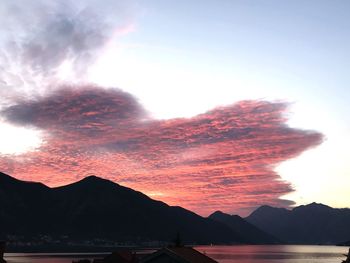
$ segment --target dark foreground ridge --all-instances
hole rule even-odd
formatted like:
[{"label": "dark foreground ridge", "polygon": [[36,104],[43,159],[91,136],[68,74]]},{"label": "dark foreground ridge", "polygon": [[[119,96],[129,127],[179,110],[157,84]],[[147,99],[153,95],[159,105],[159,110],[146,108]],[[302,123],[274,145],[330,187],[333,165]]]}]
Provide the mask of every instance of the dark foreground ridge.
[{"label": "dark foreground ridge", "polygon": [[199,244],[232,244],[244,242],[244,238],[225,225],[208,218],[204,218],[192,212],[177,206],[170,206],[160,201],[156,201],[141,193],[119,185],[110,181],[93,176],[88,177],[76,183],[56,188],[50,188],[40,183],[26,182],[15,179],[0,172],[0,234],[0,238],[6,238],[9,242],[9,249],[13,246],[20,246],[26,242],[41,249],[49,244],[58,250],[66,245],[72,246],[127,245],[158,245],[163,242],[168,243],[177,233],[181,233],[181,237],[185,243]]}]

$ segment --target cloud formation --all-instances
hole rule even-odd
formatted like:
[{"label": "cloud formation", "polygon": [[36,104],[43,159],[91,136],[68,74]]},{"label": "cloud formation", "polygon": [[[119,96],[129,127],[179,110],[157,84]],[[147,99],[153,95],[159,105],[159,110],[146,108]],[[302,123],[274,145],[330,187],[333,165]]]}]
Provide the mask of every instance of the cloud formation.
[{"label": "cloud formation", "polygon": [[183,118],[167,120],[154,120],[131,95],[119,90],[94,87],[66,88],[33,99],[21,100],[16,104],[2,109],[0,116],[15,125],[36,127],[45,133],[45,143],[36,151],[18,156],[1,156],[0,165],[3,171],[25,180],[41,181],[52,186],[69,183],[90,174],[95,174],[141,191],[155,198],[173,205],[180,205],[205,215],[215,210],[244,213],[262,204],[287,206],[293,203],[279,198],[283,195],[289,193],[293,190],[289,183],[282,180],[273,168],[281,162],[297,156],[302,152],[321,143],[322,135],[316,132],[296,129],[287,126],[285,114],[288,105],[284,103],[260,101],[243,101],[230,106],[217,108],[192,118]]},{"label": "cloud formation", "polygon": [[[89,65],[93,64],[100,50],[119,32],[125,32],[134,22],[134,17],[137,9],[134,1],[120,0],[106,0],[101,4],[91,0],[67,0],[55,1],[33,0],[27,6],[20,0],[3,0],[0,4],[0,34],[0,95],[2,99],[0,105],[12,100],[13,96],[21,94],[25,96],[39,94],[53,88],[57,82],[68,81],[83,81]],[[70,79],[60,77],[62,70],[69,71]]]}]

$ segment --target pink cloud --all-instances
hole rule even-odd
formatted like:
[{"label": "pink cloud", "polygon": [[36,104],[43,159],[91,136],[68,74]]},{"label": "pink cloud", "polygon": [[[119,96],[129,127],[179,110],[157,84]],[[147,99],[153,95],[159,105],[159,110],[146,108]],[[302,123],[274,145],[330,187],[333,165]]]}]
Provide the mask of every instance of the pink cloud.
[{"label": "pink cloud", "polygon": [[262,101],[244,101],[225,107],[221,107],[188,119],[157,120],[151,119],[143,108],[130,94],[114,89],[102,89],[93,86],[77,89],[64,88],[49,95],[33,100],[24,101],[3,110],[1,114],[8,121],[21,126],[34,126],[45,131],[46,143],[37,151],[15,157],[1,156],[0,163],[3,171],[25,180],[40,181],[51,186],[55,186],[73,182],[90,174],[95,174],[141,191],[172,205],[179,205],[205,215],[219,209],[231,213],[235,212],[244,213],[262,204],[286,206],[293,203],[279,198],[293,190],[289,183],[281,180],[280,176],[274,171],[274,167],[281,162],[297,156],[302,152],[321,143],[323,138],[320,133],[291,128],[286,125],[285,113],[288,106],[284,103],[278,103]]}]

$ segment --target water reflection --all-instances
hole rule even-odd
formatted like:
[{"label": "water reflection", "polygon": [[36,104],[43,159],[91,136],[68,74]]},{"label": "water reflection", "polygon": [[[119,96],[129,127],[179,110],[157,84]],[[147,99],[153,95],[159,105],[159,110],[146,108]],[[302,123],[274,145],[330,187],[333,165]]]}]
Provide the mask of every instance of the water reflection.
[{"label": "water reflection", "polygon": [[[344,258],[343,254],[347,253],[347,247],[325,246],[284,245],[257,245],[253,246],[204,246],[196,247],[200,252],[204,253],[222,263],[304,263],[340,263]],[[101,258],[105,255],[87,254],[10,254],[5,254],[8,263],[71,263],[73,260],[85,258],[91,259],[94,258]]]},{"label": "water reflection", "polygon": [[340,263],[343,258],[342,254],[346,251],[346,248],[333,246],[313,246],[291,245],[263,245],[259,246],[213,246],[197,247],[198,250],[212,257],[221,263],[270,263],[274,262],[287,263]]}]

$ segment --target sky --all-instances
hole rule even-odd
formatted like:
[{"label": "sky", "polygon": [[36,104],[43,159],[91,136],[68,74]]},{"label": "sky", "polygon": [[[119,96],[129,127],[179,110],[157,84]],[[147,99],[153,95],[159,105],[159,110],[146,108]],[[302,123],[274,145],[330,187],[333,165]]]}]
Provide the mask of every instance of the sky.
[{"label": "sky", "polygon": [[46,1],[2,0],[0,6],[0,170],[21,180],[38,181],[52,187],[68,184],[90,175],[96,175],[142,192],[155,199],[174,205],[179,205],[205,216],[217,210],[245,216],[262,204],[288,208],[317,201],[334,207],[350,207],[350,168],[348,160],[350,145],[349,89],[350,77],[350,19],[348,15],[350,2],[346,0],[286,0],[219,0],[188,1],[146,0],[80,0]]}]

